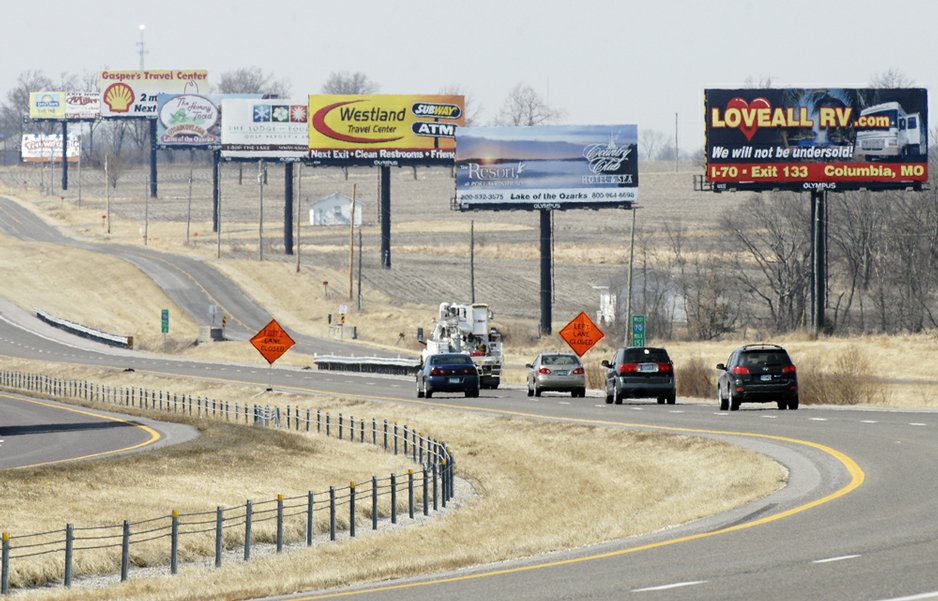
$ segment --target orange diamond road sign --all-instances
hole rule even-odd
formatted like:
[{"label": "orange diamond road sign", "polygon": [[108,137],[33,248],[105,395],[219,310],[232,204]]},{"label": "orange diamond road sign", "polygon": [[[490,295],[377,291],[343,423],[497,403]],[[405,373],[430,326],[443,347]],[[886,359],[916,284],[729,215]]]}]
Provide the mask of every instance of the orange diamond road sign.
[{"label": "orange diamond road sign", "polygon": [[286,333],[276,320],[271,320],[268,324],[257,333],[250,341],[253,346],[262,354],[269,364],[272,364],[294,345],[295,341]]},{"label": "orange diamond road sign", "polygon": [[581,311],[578,315],[565,326],[559,333],[576,354],[581,357],[604,337],[604,333],[595,324],[586,313]]}]

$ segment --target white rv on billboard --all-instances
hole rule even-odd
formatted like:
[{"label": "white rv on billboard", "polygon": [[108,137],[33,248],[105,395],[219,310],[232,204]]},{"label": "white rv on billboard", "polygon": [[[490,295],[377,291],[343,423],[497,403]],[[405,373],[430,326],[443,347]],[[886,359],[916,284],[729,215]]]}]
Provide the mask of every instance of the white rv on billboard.
[{"label": "white rv on billboard", "polygon": [[870,128],[857,131],[855,147],[855,154],[869,159],[920,156],[925,154],[927,150],[926,126],[919,113],[907,114],[900,103],[893,101],[867,107],[861,111],[859,122],[870,124]]}]

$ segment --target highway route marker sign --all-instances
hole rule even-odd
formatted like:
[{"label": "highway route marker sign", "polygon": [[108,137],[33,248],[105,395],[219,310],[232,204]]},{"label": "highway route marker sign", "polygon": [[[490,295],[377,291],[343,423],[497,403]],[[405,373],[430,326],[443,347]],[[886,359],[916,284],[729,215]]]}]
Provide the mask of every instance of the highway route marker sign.
[{"label": "highway route marker sign", "polygon": [[581,311],[578,315],[565,326],[559,333],[564,340],[580,358],[605,336],[604,334],[589,317],[586,313]]},{"label": "highway route marker sign", "polygon": [[251,339],[250,342],[271,365],[296,343],[286,332],[274,318]]}]

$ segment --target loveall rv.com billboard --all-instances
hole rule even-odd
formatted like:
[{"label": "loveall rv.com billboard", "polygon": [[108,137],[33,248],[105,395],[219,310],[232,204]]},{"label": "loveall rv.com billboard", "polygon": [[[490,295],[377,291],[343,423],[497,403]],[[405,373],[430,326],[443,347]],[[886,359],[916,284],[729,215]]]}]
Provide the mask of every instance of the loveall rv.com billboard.
[{"label": "loveall rv.com billboard", "polygon": [[709,89],[705,91],[707,179],[715,189],[818,189],[897,188],[920,187],[927,179],[927,93],[925,89],[902,89],[793,88],[789,89]]},{"label": "loveall rv.com billboard", "polygon": [[629,208],[638,198],[637,125],[571,125],[567,126],[500,127],[461,128],[457,130],[456,163],[456,206],[461,210],[517,209],[522,210],[590,208]]}]

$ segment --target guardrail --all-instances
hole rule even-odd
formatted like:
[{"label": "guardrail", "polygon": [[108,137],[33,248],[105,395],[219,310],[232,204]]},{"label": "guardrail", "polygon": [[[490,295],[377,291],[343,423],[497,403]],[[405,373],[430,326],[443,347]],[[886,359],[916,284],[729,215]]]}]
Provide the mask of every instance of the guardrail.
[{"label": "guardrail", "polygon": [[76,335],[117,347],[133,349],[133,337],[111,334],[88,327],[81,324],[54,316],[40,309],[36,308],[34,310],[39,319],[53,326]]},{"label": "guardrail", "polygon": [[[243,561],[250,560],[253,546],[258,539],[274,541],[278,554],[291,542],[313,545],[317,535],[314,516],[328,511],[327,525],[320,536],[334,542],[344,527],[353,538],[369,516],[371,529],[377,530],[382,519],[396,525],[400,514],[406,511],[409,520],[446,507],[455,495],[455,457],[445,443],[426,436],[405,425],[331,414],[288,404],[284,410],[266,405],[221,401],[135,387],[112,387],[84,381],[53,378],[40,374],[0,371],[0,388],[40,395],[48,398],[106,404],[160,413],[308,432],[382,448],[386,452],[408,456],[421,468],[366,481],[293,496],[278,494],[275,498],[199,512],[181,514],[174,510],[167,514],[133,522],[127,519],[115,524],[78,527],[69,522],[63,529],[14,535],[3,531],[0,558],[0,595],[10,593],[13,561],[58,554],[63,558],[61,573],[56,577],[66,588],[72,585],[77,552],[97,554],[92,559],[107,561],[119,550],[120,581],[128,580],[131,550],[136,564],[144,553],[157,559],[151,563],[167,566],[170,574],[177,574],[180,553],[205,556],[199,549],[214,548],[214,567],[222,567],[223,550],[235,547],[230,540],[235,536],[243,551]],[[27,573],[29,568],[20,568],[19,580],[35,587],[50,584],[51,580]],[[302,535],[290,541],[290,533]]]},{"label": "guardrail", "polygon": [[412,375],[418,371],[420,363],[419,359],[406,357],[388,358],[382,357],[322,355],[317,354],[314,358],[314,362],[319,370],[328,370],[405,375]]}]

